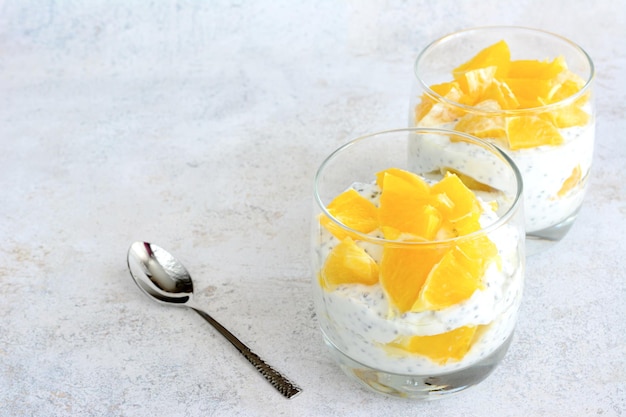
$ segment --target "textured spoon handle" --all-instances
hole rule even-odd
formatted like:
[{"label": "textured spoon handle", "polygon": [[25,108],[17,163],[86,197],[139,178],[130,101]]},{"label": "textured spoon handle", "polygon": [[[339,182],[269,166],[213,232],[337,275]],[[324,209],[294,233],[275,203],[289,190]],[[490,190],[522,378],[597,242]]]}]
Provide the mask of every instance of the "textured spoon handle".
[{"label": "textured spoon handle", "polygon": [[208,314],[201,310],[194,307],[190,307],[195,311],[215,328],[240,351],[240,352],[265,378],[269,382],[283,395],[288,398],[293,398],[301,392],[301,389],[265,362],[234,335]]}]

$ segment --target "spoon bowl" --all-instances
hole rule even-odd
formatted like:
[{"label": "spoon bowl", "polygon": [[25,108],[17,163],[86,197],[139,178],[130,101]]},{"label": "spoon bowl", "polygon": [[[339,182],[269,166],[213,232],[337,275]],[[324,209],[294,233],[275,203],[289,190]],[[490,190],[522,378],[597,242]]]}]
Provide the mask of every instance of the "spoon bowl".
[{"label": "spoon bowl", "polygon": [[192,301],[193,293],[193,282],[190,275],[182,263],[175,259],[171,254],[160,247],[146,242],[134,242],[129,249],[128,258],[128,266],[132,277],[141,290],[156,301],[164,304],[184,306]]},{"label": "spoon bowl", "polygon": [[190,275],[182,263],[165,250],[158,246],[147,242],[135,242],[129,248],[127,258],[128,267],[131,275],[138,287],[153,300],[163,304],[190,308],[200,315],[225,337],[281,394],[288,398],[294,398],[302,390],[266,363],[235,336],[207,313],[192,304],[193,296],[193,282]]}]

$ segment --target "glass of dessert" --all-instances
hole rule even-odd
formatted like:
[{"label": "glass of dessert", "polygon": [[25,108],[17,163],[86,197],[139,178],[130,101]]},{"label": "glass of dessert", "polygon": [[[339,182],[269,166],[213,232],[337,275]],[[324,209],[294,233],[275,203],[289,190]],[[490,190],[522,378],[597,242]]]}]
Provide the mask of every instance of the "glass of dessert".
[{"label": "glass of dessert", "polygon": [[433,42],[420,53],[415,64],[415,79],[409,115],[409,126],[452,129],[484,139],[499,146],[513,159],[524,177],[525,225],[528,253],[535,253],[562,239],[571,227],[582,204],[592,161],[595,131],[593,91],[594,67],[591,59],[581,47],[563,37],[539,30],[519,27],[483,27],[454,33]]},{"label": "glass of dessert", "polygon": [[333,357],[345,373],[375,391],[393,396],[421,399],[441,398],[474,385],[486,378],[505,355],[512,338],[524,283],[524,219],[521,175],[511,159],[495,146],[466,134],[443,129],[407,128],[376,133],[353,140],[332,153],[320,166],[314,181],[314,217],[312,235],[314,301],[323,338]]}]

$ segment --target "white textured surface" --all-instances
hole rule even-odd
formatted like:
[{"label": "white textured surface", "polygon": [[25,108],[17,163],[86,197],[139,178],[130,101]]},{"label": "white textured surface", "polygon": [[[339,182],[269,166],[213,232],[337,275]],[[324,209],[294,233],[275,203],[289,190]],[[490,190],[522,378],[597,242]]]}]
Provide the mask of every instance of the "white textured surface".
[{"label": "white textured surface", "polygon": [[[569,0],[467,1],[180,1],[176,2],[5,0],[0,3],[0,415],[5,416],[225,416],[408,416],[618,416],[626,414],[626,191],[624,176],[626,6],[622,0],[599,0],[592,3]],[[516,337],[507,357],[491,377],[470,391],[438,403],[414,403],[377,396],[354,385],[331,363],[320,340],[310,294],[309,237],[312,175],[324,156],[353,135],[405,125],[413,61],[419,50],[436,37],[467,26],[513,24],[544,28],[573,39],[587,49],[597,64],[598,137],[590,192],[574,229],[555,249],[528,260],[527,288]],[[124,257],[132,240],[148,240],[166,247],[185,262],[196,282],[198,301],[270,363],[302,385],[304,394],[290,401],[283,399],[214,331],[192,312],[159,306],[144,297],[129,278]]]}]

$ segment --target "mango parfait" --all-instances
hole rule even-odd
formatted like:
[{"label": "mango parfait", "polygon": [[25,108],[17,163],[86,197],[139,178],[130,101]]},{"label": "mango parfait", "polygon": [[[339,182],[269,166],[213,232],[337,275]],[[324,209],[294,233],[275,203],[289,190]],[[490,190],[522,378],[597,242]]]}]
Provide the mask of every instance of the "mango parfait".
[{"label": "mango parfait", "polygon": [[[595,131],[595,122],[591,83],[593,79],[593,65],[588,57],[579,47],[555,35],[523,28],[483,28],[456,33],[436,42],[424,50],[416,62],[417,90],[414,95],[409,117],[411,126],[449,129],[469,134],[488,141],[502,148],[514,160],[524,179],[525,191],[526,232],[531,235],[535,233],[541,237],[542,232],[560,226],[565,234],[582,203],[592,160]],[[479,51],[466,61],[453,61],[469,54],[468,50]],[[440,59],[445,55],[448,66],[445,72]],[[491,42],[497,36],[503,36],[499,41]],[[513,39],[510,46],[505,37]]]},{"label": "mango parfait", "polygon": [[319,322],[327,342],[344,355],[369,368],[395,374],[431,376],[469,368],[507,347],[514,329],[523,286],[523,255],[520,251],[523,231],[511,224],[495,225],[502,215],[498,202],[499,191],[453,170],[422,176],[399,168],[389,168],[377,173],[372,183],[356,183],[335,197],[317,217],[313,244],[317,278],[314,287]]}]

